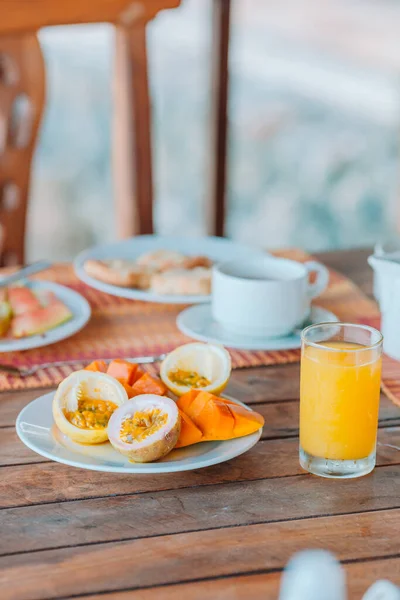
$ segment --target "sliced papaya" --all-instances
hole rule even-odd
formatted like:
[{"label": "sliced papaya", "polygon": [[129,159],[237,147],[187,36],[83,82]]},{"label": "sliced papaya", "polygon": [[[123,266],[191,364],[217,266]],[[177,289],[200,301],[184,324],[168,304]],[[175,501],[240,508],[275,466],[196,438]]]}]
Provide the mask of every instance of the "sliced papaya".
[{"label": "sliced papaya", "polygon": [[234,433],[234,437],[241,437],[253,433],[262,427],[265,421],[262,415],[230,400],[223,398],[218,399],[226,404],[227,404],[235,420]]},{"label": "sliced papaya", "polygon": [[258,431],[264,424],[264,418],[259,413],[249,410],[242,406],[232,403],[230,403],[228,407],[234,419],[234,429],[233,431],[234,437],[241,437]]},{"label": "sliced papaya", "polygon": [[219,400],[219,398],[207,392],[199,392],[192,401],[185,412],[192,420],[197,427],[202,431],[204,440],[225,440],[234,437],[233,433],[234,425],[234,419],[227,405]]},{"label": "sliced papaya", "polygon": [[109,365],[107,370],[107,374],[122,382],[132,386],[135,378],[135,374],[138,368],[138,364],[134,364],[122,359],[114,359]]},{"label": "sliced papaya", "polygon": [[107,370],[107,364],[105,361],[101,360],[95,360],[88,364],[85,368],[85,370],[105,373]]},{"label": "sliced papaya", "polygon": [[[231,439],[237,437],[241,437],[253,433],[263,426],[264,420],[261,415],[231,401],[216,396],[207,392],[196,390],[192,390],[185,394],[177,401],[178,407],[193,423],[203,434],[201,441],[222,440]],[[185,442],[190,438],[187,436],[182,438]]]},{"label": "sliced papaya", "polygon": [[211,399],[206,404],[203,410],[197,417],[195,421],[196,425],[203,431],[203,436],[205,440],[224,440],[234,438],[234,420],[232,414],[226,404],[221,402],[216,399]]},{"label": "sliced papaya", "polygon": [[146,373],[139,367],[137,367],[136,371],[135,371],[131,382],[130,385],[132,385],[144,375]]},{"label": "sliced papaya", "polygon": [[160,379],[153,377],[149,373],[144,373],[133,385],[132,387],[136,394],[153,394],[162,396],[167,392],[167,388]]},{"label": "sliced papaya", "polygon": [[188,416],[183,411],[179,410],[181,418],[181,426],[179,438],[175,448],[180,448],[188,446],[202,441],[203,435],[201,431]]},{"label": "sliced papaya", "polygon": [[178,408],[183,412],[187,414],[189,414],[188,412],[190,408],[190,406],[194,399],[200,394],[200,390],[191,389],[191,390],[182,395],[177,401]]},{"label": "sliced papaya", "polygon": [[133,388],[133,387],[126,383],[122,381],[120,381],[127,393],[128,397],[128,399],[130,399],[138,395],[138,394]]}]

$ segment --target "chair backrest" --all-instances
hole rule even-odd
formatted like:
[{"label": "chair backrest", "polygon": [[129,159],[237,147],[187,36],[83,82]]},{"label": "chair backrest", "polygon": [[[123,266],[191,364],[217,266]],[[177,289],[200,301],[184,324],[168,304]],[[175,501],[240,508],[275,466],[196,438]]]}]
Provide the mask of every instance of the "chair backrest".
[{"label": "chair backrest", "polygon": [[[114,80],[113,164],[118,235],[123,238],[137,233],[153,233],[153,200],[151,134],[151,109],[149,95],[146,35],[146,26],[162,9],[177,8],[182,0],[37,0],[30,2],[23,0],[0,0],[0,225],[0,263],[23,262],[26,213],[30,167],[44,103],[44,91],[45,79],[42,54],[35,33],[39,28],[53,25],[100,22],[108,22],[117,26],[116,38]],[[227,128],[228,56],[230,0],[213,0],[213,42],[212,95],[213,119],[210,139],[211,185],[207,195],[207,225],[209,234],[223,235],[225,211],[225,195]],[[13,123],[15,118],[26,135],[20,145],[16,146]],[[17,109],[22,98],[28,110]]]},{"label": "chair backrest", "polygon": [[0,37],[0,265],[23,263],[26,213],[28,198],[31,161],[45,100],[45,77],[43,57],[36,34],[24,34],[17,36]]}]

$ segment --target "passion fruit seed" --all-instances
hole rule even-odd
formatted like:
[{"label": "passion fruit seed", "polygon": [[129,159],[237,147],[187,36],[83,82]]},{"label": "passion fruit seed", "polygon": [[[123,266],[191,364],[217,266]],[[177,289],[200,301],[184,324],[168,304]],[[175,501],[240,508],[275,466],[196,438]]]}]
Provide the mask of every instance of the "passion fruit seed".
[{"label": "passion fruit seed", "polygon": [[103,400],[97,400],[89,398],[85,398],[81,396],[78,402],[78,408],[74,411],[69,411],[66,409],[62,409],[67,420],[72,424],[82,429],[105,429],[113,412],[118,407],[115,403]]},{"label": "passion fruit seed", "polygon": [[168,416],[159,409],[152,409],[154,410],[138,411],[133,414],[132,417],[127,416],[121,424],[120,435],[121,440],[127,443],[131,443],[135,440],[141,442],[156,432],[167,423]]},{"label": "passion fruit seed", "polygon": [[196,372],[192,371],[188,371],[180,369],[176,369],[169,372],[168,376],[171,381],[181,386],[187,386],[195,388],[202,388],[210,385],[212,382],[205,377]]}]

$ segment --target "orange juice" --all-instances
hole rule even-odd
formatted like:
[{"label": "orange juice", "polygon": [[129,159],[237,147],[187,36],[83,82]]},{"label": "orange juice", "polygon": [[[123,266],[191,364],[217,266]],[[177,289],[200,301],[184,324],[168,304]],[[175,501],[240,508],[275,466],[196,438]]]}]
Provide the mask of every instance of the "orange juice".
[{"label": "orange juice", "polygon": [[380,392],[381,358],[373,349],[354,343],[334,341],[305,346],[302,351],[301,370],[300,417],[300,446],[311,456],[334,460],[355,460],[368,457],[375,450]]}]

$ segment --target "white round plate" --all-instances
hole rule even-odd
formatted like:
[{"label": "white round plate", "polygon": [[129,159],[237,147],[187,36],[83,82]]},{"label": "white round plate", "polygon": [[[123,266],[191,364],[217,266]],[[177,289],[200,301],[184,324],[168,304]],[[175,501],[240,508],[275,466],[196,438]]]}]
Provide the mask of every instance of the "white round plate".
[{"label": "white round plate", "polygon": [[[258,350],[284,350],[300,348],[301,344],[300,331],[297,331],[288,336],[277,338],[264,338],[240,335],[228,332],[218,323],[212,317],[210,304],[193,306],[184,310],[178,315],[176,323],[181,332],[190,337],[200,341],[209,342],[223,345],[233,349]],[[312,307],[308,325],[324,322],[338,322],[338,318],[330,311],[315,306]]]},{"label": "white round plate", "polygon": [[[60,432],[54,423],[52,413],[52,402],[55,392],[51,392],[39,397],[26,406],[20,413],[16,422],[16,430],[19,437],[26,446],[35,452],[54,461],[80,468],[99,471],[125,473],[167,473],[197,469],[217,464],[231,459],[247,451],[256,444],[261,435],[261,429],[257,432],[247,436],[231,440],[199,443],[185,448],[174,450],[163,459],[153,463],[132,463],[125,457],[113,449],[110,443],[90,446],[84,446],[76,443]],[[234,401],[244,406],[241,402]]]},{"label": "white round plate", "polygon": [[85,261],[89,259],[125,259],[134,260],[145,253],[159,249],[174,250],[190,256],[203,255],[208,257],[215,262],[222,262],[227,260],[246,259],[262,256],[266,257],[266,252],[243,244],[234,242],[224,238],[211,237],[195,238],[186,238],[169,236],[143,235],[115,243],[97,246],[81,252],[74,261],[76,275],[84,282],[91,287],[106,293],[120,297],[152,302],[175,304],[188,304],[203,303],[210,300],[210,296],[200,295],[160,295],[146,291],[116,286],[105,283],[88,276],[84,268]]},{"label": "white round plate", "polygon": [[42,334],[35,335],[17,339],[0,338],[0,352],[10,352],[37,348],[49,345],[67,338],[71,336],[83,328],[89,320],[91,315],[91,309],[89,303],[78,293],[71,289],[61,285],[50,282],[42,281],[29,281],[25,285],[35,291],[52,291],[60,300],[66,304],[73,314],[72,318],[68,321]]}]

